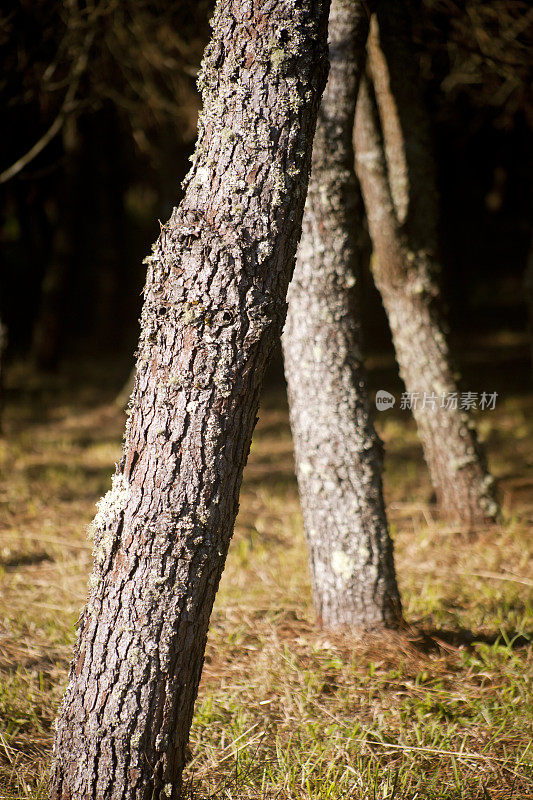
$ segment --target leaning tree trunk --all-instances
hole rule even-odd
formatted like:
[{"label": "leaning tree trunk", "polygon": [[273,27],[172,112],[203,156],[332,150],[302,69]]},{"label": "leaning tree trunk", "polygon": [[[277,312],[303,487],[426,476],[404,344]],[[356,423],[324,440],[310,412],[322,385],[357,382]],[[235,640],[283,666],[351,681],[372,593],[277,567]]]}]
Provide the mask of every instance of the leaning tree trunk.
[{"label": "leaning tree trunk", "polygon": [[185,197],[163,229],[149,259],[136,378],[122,460],[94,521],[95,563],[88,603],[82,617],[68,686],[57,724],[51,797],[57,800],[175,800],[179,797],[186,746],[201,669],[210,614],[234,524],[243,469],[249,449],[264,369],[285,317],[285,298],[300,232],[318,104],[326,75],[327,3],[320,0],[219,0],[213,17],[213,38],[206,51],[201,78],[204,101],[193,168],[188,176]]},{"label": "leaning tree trunk", "polygon": [[[449,517],[470,525],[493,519],[498,511],[493,492],[493,480],[487,471],[471,418],[461,404],[439,308],[437,225],[437,197],[428,126],[410,48],[410,28],[406,8],[395,0],[381,0],[378,4],[379,33],[374,24],[369,39],[370,72],[375,91],[374,98],[369,82],[362,81],[357,106],[355,132],[356,159],[375,255],[373,273],[387,313],[401,374],[409,394],[428,466],[442,511]],[[453,396],[459,399],[455,410]]]},{"label": "leaning tree trunk", "polygon": [[361,254],[362,211],[355,174],[352,138],[356,98],[368,29],[368,15],[364,3],[353,0],[332,0],[329,26],[330,72],[320,109],[313,149],[312,168],[295,271],[288,293],[289,303],[283,345],[298,481],[308,546],[314,600],[318,616],[326,627],[374,628],[398,624],[401,612],[394,568],[392,543],[389,536],[382,491],[382,447],[371,422],[366,376],[362,361],[357,297]]}]

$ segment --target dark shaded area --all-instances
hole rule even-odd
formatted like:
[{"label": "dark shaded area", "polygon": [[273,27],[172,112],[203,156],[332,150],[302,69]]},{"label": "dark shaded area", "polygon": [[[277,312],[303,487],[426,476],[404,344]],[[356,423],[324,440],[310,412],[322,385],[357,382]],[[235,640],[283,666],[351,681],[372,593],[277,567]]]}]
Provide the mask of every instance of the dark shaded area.
[{"label": "dark shaded area", "polygon": [[[111,363],[109,389],[116,392],[131,368],[144,276],[143,259],[180,196],[194,141],[198,99],[194,81],[208,33],[212,2],[122,1],[116,5],[103,0],[89,6],[39,0],[7,4],[0,16],[0,38],[5,54],[5,69],[1,78],[0,173],[19,159],[60,119],[59,131],[34,159],[1,187],[0,315],[9,331],[8,358],[32,358],[38,368],[52,370],[74,362],[73,382],[82,379],[79,360],[107,358]],[[530,4],[521,0],[416,0],[412,6],[419,65],[433,128],[441,199],[441,235],[444,258],[443,285],[456,353],[476,352],[466,369],[476,387],[485,385],[488,370],[498,387],[519,377],[525,387],[530,369],[526,334],[527,315],[522,282],[531,235],[533,170],[532,25]],[[370,277],[366,275],[363,306],[369,353],[392,352],[386,319]],[[494,346],[485,370],[486,337],[499,335],[519,334],[513,348]],[[394,364],[381,375],[374,370],[376,385],[397,381]],[[281,379],[279,353],[268,377],[271,384]]]},{"label": "dark shaded area", "polygon": [[136,340],[144,272],[142,261],[158,232],[158,218],[165,221],[180,198],[180,183],[185,175],[194,138],[198,103],[195,76],[209,31],[210,1],[166,3],[162,0],[122,0],[118,4],[102,0],[89,4],[38,0],[34,2],[9,2],[0,13],[0,40],[5,62],[0,83],[2,101],[0,178],[38,142],[47,144],[1,187],[0,315],[9,329],[9,356],[31,356],[39,369],[55,369],[66,359],[114,353],[117,360],[130,361]]},{"label": "dark shaded area", "polygon": [[478,632],[466,629],[441,629],[435,628],[430,630],[418,629],[413,629],[413,644],[423,652],[428,653],[445,649],[447,644],[453,648],[466,647],[472,650],[475,645],[481,643],[493,646],[494,645],[515,649],[530,646],[533,632],[520,633],[510,630],[500,630],[488,633]]},{"label": "dark shaded area", "polygon": [[50,555],[44,552],[38,552],[36,553],[20,554],[5,558],[0,558],[0,566],[7,570],[15,570],[22,566],[26,566],[39,564],[45,561],[51,561],[52,559]]}]

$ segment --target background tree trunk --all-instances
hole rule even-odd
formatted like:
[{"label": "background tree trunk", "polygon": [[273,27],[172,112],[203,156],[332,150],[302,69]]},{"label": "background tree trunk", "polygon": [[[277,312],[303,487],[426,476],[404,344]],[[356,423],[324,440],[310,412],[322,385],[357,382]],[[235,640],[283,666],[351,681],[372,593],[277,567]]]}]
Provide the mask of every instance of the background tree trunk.
[{"label": "background tree trunk", "polygon": [[8,330],[0,318],[0,434],[3,429],[4,394],[5,384],[5,359],[8,342]]},{"label": "background tree trunk", "polygon": [[56,218],[57,225],[54,226],[50,259],[43,278],[41,289],[41,299],[39,313],[34,326],[32,340],[32,354],[37,370],[52,371],[57,367],[60,355],[63,335],[64,318],[62,314],[67,296],[67,287],[72,255],[72,250],[70,242],[70,232],[65,221]]},{"label": "background tree trunk", "polygon": [[75,259],[75,241],[77,233],[77,222],[80,213],[78,197],[80,149],[80,137],[76,119],[72,116],[64,125],[62,135],[65,160],[58,203],[49,203],[50,227],[52,231],[50,256],[42,281],[39,312],[33,328],[32,345],[32,355],[38,369],[46,371],[55,370],[61,355],[65,323],[65,308],[68,297],[68,290]]},{"label": "background tree trunk", "polygon": [[123,410],[127,407],[135,385],[136,372],[136,368],[134,367],[117,395],[115,399],[115,405],[119,408]]},{"label": "background tree trunk", "polygon": [[179,797],[185,751],[201,669],[210,614],[236,516],[242,472],[249,449],[265,366],[284,321],[286,293],[300,232],[318,104],[326,76],[326,33],[328,4],[319,0],[254,0],[219,0],[213,19],[213,36],[205,55],[201,78],[204,100],[193,167],[189,173],[184,201],[173,212],[149,258],[136,379],[122,460],[94,521],[95,563],[88,603],[82,617],[69,683],[57,724],[51,797],[55,800],[173,800]]},{"label": "background tree trunk", "polygon": [[395,578],[392,543],[389,536],[382,492],[382,448],[371,421],[366,377],[361,356],[361,335],[356,297],[359,290],[362,224],[362,209],[355,175],[352,138],[357,90],[364,61],[369,19],[365,3],[348,0],[332,0],[329,26],[330,72],[320,109],[313,149],[312,168],[295,271],[288,293],[289,303],[283,345],[298,481],[308,547],[314,600],[319,618],[328,627],[372,628],[396,625],[402,612]]},{"label": "background tree trunk", "polygon": [[533,369],[533,235],[532,235],[529,247],[524,278],[524,286],[526,301],[528,316],[528,323],[529,341],[531,362],[531,366]]},{"label": "background tree trunk", "polygon": [[[439,307],[437,212],[437,197],[427,117],[424,110],[410,48],[410,23],[404,3],[381,0],[377,9],[379,29],[373,25],[369,41],[370,72],[375,91],[375,98],[368,81],[362,82],[357,105],[355,132],[356,160],[374,249],[373,274],[388,316],[401,375],[407,391],[419,399],[413,409],[428,466],[442,511],[448,517],[472,526],[495,518],[498,510],[493,491],[493,481],[487,470],[471,416],[458,403],[457,410],[442,408],[442,398],[458,391]],[[435,393],[437,399],[424,402],[424,394]]]}]

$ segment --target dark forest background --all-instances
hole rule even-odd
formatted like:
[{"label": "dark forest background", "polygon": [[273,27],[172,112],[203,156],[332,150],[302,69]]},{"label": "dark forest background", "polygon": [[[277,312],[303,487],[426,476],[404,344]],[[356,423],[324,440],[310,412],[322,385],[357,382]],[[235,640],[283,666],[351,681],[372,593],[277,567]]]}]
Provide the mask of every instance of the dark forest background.
[{"label": "dark forest background", "polygon": [[[0,206],[1,224],[0,315],[8,330],[8,358],[30,358],[39,369],[53,370],[72,359],[106,357],[116,361],[118,386],[131,367],[144,279],[142,260],[178,200],[194,142],[198,105],[195,78],[208,35],[212,2],[120,0],[22,0],[5,5],[0,20],[2,121],[0,127]],[[496,332],[524,334],[528,324],[523,278],[530,248],[533,195],[533,10],[527,0],[419,0],[412,5],[416,51],[433,130],[441,203],[441,234],[444,266],[442,283],[456,346]],[[369,350],[390,349],[386,320],[376,293],[366,275],[364,313]],[[36,144],[43,149],[11,178],[11,167]],[[513,369],[528,371],[528,348],[523,344]]]}]

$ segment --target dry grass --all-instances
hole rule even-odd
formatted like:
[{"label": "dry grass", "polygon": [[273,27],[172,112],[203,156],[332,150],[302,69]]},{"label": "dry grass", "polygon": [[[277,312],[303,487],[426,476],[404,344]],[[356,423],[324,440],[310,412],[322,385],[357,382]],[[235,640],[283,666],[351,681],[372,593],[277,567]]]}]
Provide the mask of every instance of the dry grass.
[{"label": "dry grass", "polygon": [[[403,413],[385,412],[378,421],[387,449],[386,489],[408,629],[379,638],[332,634],[319,630],[314,621],[285,402],[281,392],[267,394],[246,472],[236,533],[215,607],[191,743],[192,757],[187,773],[192,793],[198,798],[273,798],[303,800],[473,798],[500,800],[532,798],[530,604],[532,580],[528,533],[533,517],[532,472],[533,419],[527,417],[528,397],[509,397],[479,420],[504,500],[504,524],[469,532],[440,523],[429,500],[431,492],[412,422]],[[6,434],[0,443],[2,525],[0,541],[0,797],[44,797],[53,716],[64,684],[76,618],[85,596],[91,553],[85,530],[94,513],[94,502],[108,487],[110,473],[120,453],[123,419],[100,392],[71,392],[57,384],[48,398],[40,385],[7,413]],[[28,385],[29,376],[12,373],[12,382]]]}]

